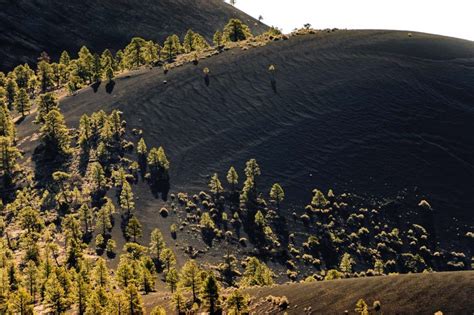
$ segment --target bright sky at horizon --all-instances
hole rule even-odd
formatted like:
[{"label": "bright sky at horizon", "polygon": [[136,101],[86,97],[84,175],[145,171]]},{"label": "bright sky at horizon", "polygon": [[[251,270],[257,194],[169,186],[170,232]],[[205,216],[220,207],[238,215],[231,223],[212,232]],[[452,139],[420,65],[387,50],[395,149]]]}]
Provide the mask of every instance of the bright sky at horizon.
[{"label": "bright sky at horizon", "polygon": [[236,0],[236,7],[252,16],[257,18],[262,15],[264,23],[281,28],[286,33],[309,22],[315,28],[330,28],[367,29],[383,29],[404,30],[424,32],[474,40],[474,0],[400,0],[396,1],[364,0]]}]

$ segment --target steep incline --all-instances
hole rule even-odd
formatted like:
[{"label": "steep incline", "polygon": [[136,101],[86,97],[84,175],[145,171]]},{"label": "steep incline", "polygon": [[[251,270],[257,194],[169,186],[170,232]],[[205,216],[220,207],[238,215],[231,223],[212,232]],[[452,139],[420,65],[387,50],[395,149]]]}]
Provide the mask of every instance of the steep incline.
[{"label": "steep incline", "polygon": [[[373,196],[394,198],[402,191],[415,196],[412,206],[424,197],[433,205],[438,231],[450,233],[452,239],[462,239],[467,230],[473,230],[472,208],[474,192],[474,42],[416,33],[410,38],[405,32],[383,31],[340,31],[299,37],[246,51],[232,50],[202,61],[196,66],[191,64],[172,70],[165,76],[160,69],[146,70],[118,79],[112,92],[107,91],[103,83],[96,92],[90,88],[62,101],[61,106],[68,121],[75,126],[81,114],[103,109],[121,108],[130,128],[142,128],[149,146],[164,145],[171,160],[172,192],[180,189],[199,190],[206,184],[208,175],[218,171],[222,178],[230,165],[235,165],[241,174],[246,160],[255,156],[260,163],[263,173],[260,187],[267,189],[274,182],[279,181],[286,191],[285,209],[294,204],[298,213],[302,213],[301,206],[309,201],[311,189],[346,191]],[[20,136],[30,135],[36,128],[31,126],[29,117],[20,128]],[[276,65],[276,93],[272,89],[268,68],[270,64]],[[202,71],[205,66],[211,70],[209,86],[204,83]]]},{"label": "steep incline", "polygon": [[[311,314],[343,314],[347,309],[350,314],[356,314],[354,311],[356,302],[361,298],[365,300],[371,310],[374,301],[379,301],[381,305],[381,313],[386,314],[433,314],[439,310],[446,314],[471,314],[474,310],[474,303],[470,295],[474,288],[474,271],[452,272],[426,274],[413,274],[338,280],[300,284],[282,285],[270,288],[258,288],[249,290],[252,297],[258,298],[264,298],[269,295],[280,296],[286,296],[290,303],[289,309],[285,310],[288,314],[305,314],[304,309],[311,306]],[[281,314],[285,311],[280,311],[269,303],[265,303],[255,309],[260,313]]]},{"label": "steep incline", "polygon": [[201,33],[210,39],[216,30],[223,27],[229,18],[236,17],[246,21],[255,33],[263,30],[265,26],[242,12],[220,0],[78,0],[61,1],[53,0],[0,0],[0,70],[8,70],[21,63],[27,62],[33,64],[42,51],[46,51],[56,59],[63,49],[75,54],[83,44],[95,51],[102,52],[105,48],[116,49],[124,47],[134,35],[161,42],[168,35],[173,33],[182,34],[190,28]]}]

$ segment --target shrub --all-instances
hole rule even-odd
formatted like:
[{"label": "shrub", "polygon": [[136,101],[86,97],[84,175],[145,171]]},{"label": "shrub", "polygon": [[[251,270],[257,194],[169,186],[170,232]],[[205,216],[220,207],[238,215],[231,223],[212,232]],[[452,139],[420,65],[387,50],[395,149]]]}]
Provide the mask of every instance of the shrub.
[{"label": "shrub", "polygon": [[164,207],[162,208],[161,208],[159,212],[161,216],[165,218],[168,217],[169,213],[167,209]]}]

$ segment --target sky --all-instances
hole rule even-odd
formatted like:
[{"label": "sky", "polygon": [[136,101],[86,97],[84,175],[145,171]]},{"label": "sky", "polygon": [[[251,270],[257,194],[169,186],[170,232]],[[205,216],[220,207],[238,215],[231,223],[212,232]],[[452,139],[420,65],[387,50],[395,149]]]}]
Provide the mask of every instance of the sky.
[{"label": "sky", "polygon": [[438,0],[340,0],[236,0],[236,7],[245,12],[257,18],[261,15],[265,24],[282,28],[285,33],[291,32],[295,27],[302,27],[304,23],[309,23],[316,29],[327,28],[370,29],[383,29],[406,30],[424,32],[462,38],[474,41],[474,0],[452,0],[446,1]]}]

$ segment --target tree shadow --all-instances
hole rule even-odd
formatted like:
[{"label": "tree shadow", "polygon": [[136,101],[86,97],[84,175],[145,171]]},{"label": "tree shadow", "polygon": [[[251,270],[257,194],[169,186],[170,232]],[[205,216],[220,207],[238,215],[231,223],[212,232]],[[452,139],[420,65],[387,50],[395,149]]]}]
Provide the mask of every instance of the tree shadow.
[{"label": "tree shadow", "polygon": [[113,92],[115,84],[115,81],[113,80],[111,80],[106,84],[105,89],[108,94],[111,94]]},{"label": "tree shadow", "polygon": [[204,78],[205,84],[207,86],[211,85],[210,84],[210,80],[208,75],[207,74]]},{"label": "tree shadow", "polygon": [[275,92],[273,93],[277,93],[277,86],[276,82],[274,78],[272,78],[271,80],[271,84],[272,90]]},{"label": "tree shadow", "polygon": [[101,81],[96,81],[98,82],[93,83],[91,86],[94,92],[94,93],[98,93],[97,92],[101,84]]}]

